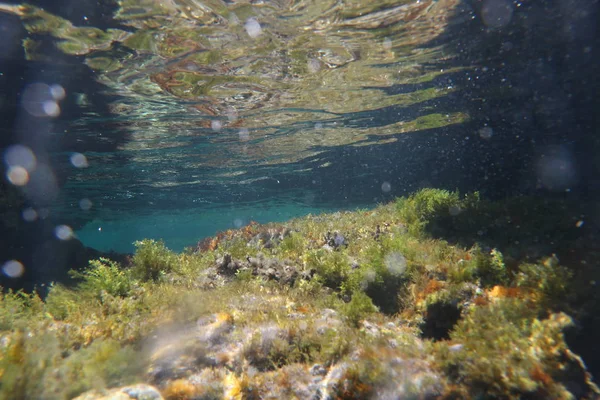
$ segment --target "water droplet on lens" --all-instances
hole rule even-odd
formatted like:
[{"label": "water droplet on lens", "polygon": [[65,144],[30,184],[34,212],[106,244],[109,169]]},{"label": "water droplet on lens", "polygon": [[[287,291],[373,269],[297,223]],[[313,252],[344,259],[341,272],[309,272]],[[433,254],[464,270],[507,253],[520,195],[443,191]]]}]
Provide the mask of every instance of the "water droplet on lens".
[{"label": "water droplet on lens", "polygon": [[71,228],[69,226],[65,225],[60,225],[56,227],[55,228],[54,232],[56,237],[61,240],[67,240],[72,238],[73,236],[73,232]]},{"label": "water droplet on lens", "polygon": [[35,221],[38,217],[38,213],[32,208],[27,208],[22,211],[22,216],[23,220],[28,221],[26,222],[31,222]]},{"label": "water droplet on lens", "polygon": [[6,174],[8,181],[14,185],[18,186],[22,186],[26,185],[29,181],[29,174],[26,169],[20,166],[14,166],[9,168]]},{"label": "water droplet on lens", "polygon": [[85,211],[90,210],[93,204],[91,200],[87,198],[84,198],[79,201],[79,207],[83,210]]},{"label": "water droplet on lens", "polygon": [[16,260],[10,260],[6,262],[5,262],[3,266],[2,265],[2,270],[5,275],[11,278],[17,278],[23,275],[25,269],[22,263]]},{"label": "water droplet on lens", "polygon": [[84,168],[89,166],[87,159],[83,154],[79,153],[75,153],[71,155],[70,160],[71,164],[77,168]]},{"label": "water droplet on lens", "polygon": [[262,29],[259,22],[254,18],[248,18],[244,26],[248,35],[253,38],[255,38],[262,34]]},{"label": "water droplet on lens", "polygon": [[493,135],[493,129],[489,127],[484,127],[480,129],[479,128],[478,134],[479,132],[480,137],[484,139],[490,139]]},{"label": "water droplet on lens", "polygon": [[29,172],[31,172],[35,169],[37,162],[36,157],[30,148],[22,145],[12,145],[7,148],[4,153],[4,161],[9,167],[14,166],[20,166],[24,168]]}]

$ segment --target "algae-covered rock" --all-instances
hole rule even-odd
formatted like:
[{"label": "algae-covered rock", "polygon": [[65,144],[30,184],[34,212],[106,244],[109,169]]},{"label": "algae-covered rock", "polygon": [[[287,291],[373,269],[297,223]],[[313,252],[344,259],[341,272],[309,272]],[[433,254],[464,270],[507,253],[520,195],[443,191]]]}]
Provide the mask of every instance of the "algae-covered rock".
[{"label": "algae-covered rock", "polygon": [[139,385],[128,386],[116,389],[109,390],[102,392],[94,390],[83,394],[75,398],[74,400],[163,400],[163,397],[157,389],[149,385],[143,384],[137,384]]},{"label": "algae-covered rock", "polygon": [[[533,261],[529,255],[506,257],[507,241],[461,245],[469,240],[474,221],[461,222],[462,214],[452,211],[457,206],[480,221],[501,219],[506,210],[471,195],[464,197],[444,191],[427,190],[405,199],[370,210],[312,216],[264,226],[256,224],[218,234],[202,242],[196,251],[176,254],[157,241],[139,241],[136,254],[124,265],[103,258],[91,263],[88,269],[72,275],[79,281],[71,288],[53,285],[44,301],[35,295],[7,292],[0,297],[0,398],[103,399],[163,398],[168,399],[254,399],[303,398],[340,399],[386,398],[542,399],[596,399],[600,394],[584,362],[589,353],[575,354],[571,337],[592,344],[594,333],[575,328],[579,318],[587,318],[597,307],[597,297],[586,286],[597,272],[569,262],[571,246],[563,241],[549,250],[553,252]],[[589,238],[580,236],[576,238],[580,249]],[[533,208],[528,209],[533,224],[538,222]],[[545,235],[564,235],[560,229]]]}]

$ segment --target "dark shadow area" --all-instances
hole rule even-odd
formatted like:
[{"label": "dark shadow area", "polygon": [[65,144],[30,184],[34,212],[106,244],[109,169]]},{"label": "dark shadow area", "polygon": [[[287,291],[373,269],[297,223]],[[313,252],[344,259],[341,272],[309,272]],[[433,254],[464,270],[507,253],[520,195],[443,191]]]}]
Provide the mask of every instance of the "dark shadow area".
[{"label": "dark shadow area", "polygon": [[[87,267],[88,260],[100,256],[99,252],[86,247],[76,239],[60,240],[57,236],[56,230],[58,223],[51,212],[45,212],[60,199],[61,189],[74,169],[69,160],[71,154],[78,151],[81,140],[66,129],[67,122],[93,111],[94,115],[109,115],[108,104],[110,100],[103,92],[103,88],[96,82],[91,71],[76,57],[67,56],[55,49],[52,53],[51,61],[33,61],[25,59],[22,43],[26,33],[17,17],[0,13],[0,24],[5,35],[0,45],[0,83],[3,89],[0,101],[0,118],[2,122],[0,140],[0,153],[4,157],[0,169],[0,265],[3,269],[0,275],[0,285],[4,288],[24,289],[28,291],[37,286],[64,279],[68,269]],[[63,89],[66,95],[60,103],[60,115],[53,117],[32,115],[23,105],[33,84],[42,84],[44,88],[57,85]],[[16,145],[24,146],[34,154],[35,166],[29,171],[29,179],[25,185],[15,185],[9,182],[9,165],[6,160],[7,150]],[[86,140],[86,151],[113,151],[126,140],[124,130],[112,129],[106,131],[102,139]],[[19,260],[24,271],[16,277],[9,277],[4,268],[12,260]],[[25,217],[28,210],[37,210]],[[61,159],[52,154],[64,154]],[[57,6],[64,2],[50,2]]]}]

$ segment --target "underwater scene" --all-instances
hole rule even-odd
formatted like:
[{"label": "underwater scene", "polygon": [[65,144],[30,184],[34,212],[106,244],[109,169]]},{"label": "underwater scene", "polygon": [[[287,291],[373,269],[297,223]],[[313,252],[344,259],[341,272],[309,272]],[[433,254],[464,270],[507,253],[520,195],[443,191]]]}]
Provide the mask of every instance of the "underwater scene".
[{"label": "underwater scene", "polygon": [[0,2],[0,400],[41,399],[115,400],[402,399],[600,399],[600,129],[600,2],[596,0],[33,0]]}]

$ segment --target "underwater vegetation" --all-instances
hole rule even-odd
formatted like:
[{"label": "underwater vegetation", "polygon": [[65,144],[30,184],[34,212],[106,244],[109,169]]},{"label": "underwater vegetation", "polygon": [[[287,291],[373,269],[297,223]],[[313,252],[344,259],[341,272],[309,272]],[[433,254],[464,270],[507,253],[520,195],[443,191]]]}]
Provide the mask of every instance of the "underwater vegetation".
[{"label": "underwater vegetation", "polygon": [[177,255],[157,240],[139,240],[135,254],[122,265],[105,257],[91,262],[87,270],[72,272],[73,286],[53,285],[45,298],[22,292],[5,291],[0,297],[0,399],[307,399],[389,399],[596,399],[600,394],[583,360],[589,355],[576,352],[570,343],[594,343],[593,333],[576,328],[593,313],[599,303],[590,281],[596,280],[592,257],[596,255],[590,232],[577,227],[578,211],[563,204],[526,197],[497,203],[481,199],[477,193],[464,195],[439,189],[426,189],[371,210],[305,216],[282,224],[250,224],[240,229],[222,232]]}]

